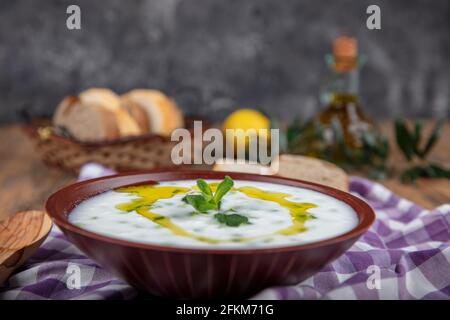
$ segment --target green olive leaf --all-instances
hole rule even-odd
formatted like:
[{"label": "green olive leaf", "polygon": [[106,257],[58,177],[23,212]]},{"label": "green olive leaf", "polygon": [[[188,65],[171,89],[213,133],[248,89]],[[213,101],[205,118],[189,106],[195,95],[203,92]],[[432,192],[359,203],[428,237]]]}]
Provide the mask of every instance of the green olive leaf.
[{"label": "green olive leaf", "polygon": [[435,175],[435,177],[440,178],[445,178],[450,179],[450,170],[448,170],[438,165],[434,164],[430,164],[430,167],[433,168]]},{"label": "green olive leaf", "polygon": [[418,150],[421,139],[422,129],[423,125],[421,121],[416,121],[415,124],[414,128],[414,132],[412,136],[414,151],[417,155],[419,152],[419,150]]},{"label": "green olive leaf", "polygon": [[395,122],[395,130],[397,143],[399,147],[407,159],[407,160],[411,160],[414,154],[414,149],[415,149],[413,140],[408,130],[404,121],[397,119]]},{"label": "green olive leaf", "polygon": [[417,167],[413,167],[413,168],[407,170],[402,173],[401,177],[401,181],[404,183],[413,183],[417,180],[416,179],[420,177],[421,173],[421,169]]},{"label": "green olive leaf", "polygon": [[420,153],[420,155],[423,159],[429,153],[439,138],[441,133],[442,128],[444,124],[444,121],[442,120],[437,123],[429,137],[427,142],[424,148]]}]

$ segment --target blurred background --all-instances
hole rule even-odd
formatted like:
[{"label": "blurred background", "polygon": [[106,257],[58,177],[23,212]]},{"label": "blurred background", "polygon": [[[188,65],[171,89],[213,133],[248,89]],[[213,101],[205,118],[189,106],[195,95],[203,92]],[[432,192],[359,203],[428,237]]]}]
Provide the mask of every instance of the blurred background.
[{"label": "blurred background", "polygon": [[[64,96],[93,86],[108,87],[120,93],[138,87],[157,88],[173,96],[185,113],[205,116],[213,120],[220,119],[238,107],[259,108],[269,115],[289,119],[294,113],[309,118],[321,108],[318,97],[320,85],[327,68],[323,55],[332,51],[332,40],[342,32],[357,37],[361,54],[367,56],[367,62],[361,71],[361,98],[368,113],[379,119],[401,116],[408,117],[447,117],[450,113],[450,0],[351,1],[269,0],[168,0],[112,1],[0,1],[0,122],[5,123],[19,120],[19,110],[25,108],[35,115],[51,114],[57,104]],[[382,30],[367,30],[366,25],[366,7],[374,3],[381,7]],[[81,8],[82,30],[66,29],[66,7],[77,3]]]}]

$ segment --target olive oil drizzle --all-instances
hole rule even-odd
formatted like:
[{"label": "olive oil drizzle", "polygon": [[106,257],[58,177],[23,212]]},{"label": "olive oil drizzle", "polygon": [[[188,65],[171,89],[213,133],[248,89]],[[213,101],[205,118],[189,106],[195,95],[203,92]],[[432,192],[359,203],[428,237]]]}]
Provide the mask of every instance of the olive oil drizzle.
[{"label": "olive oil drizzle", "polygon": [[[269,238],[275,235],[281,235],[288,236],[297,234],[306,231],[304,224],[306,220],[310,219],[311,215],[308,210],[318,206],[311,203],[303,203],[286,200],[291,195],[283,193],[268,192],[255,187],[246,187],[234,188],[229,192],[240,192],[251,198],[274,202],[289,210],[291,217],[292,225],[286,228],[281,229],[266,235],[251,237],[233,238],[229,240],[216,239],[202,236],[188,231],[173,223],[169,217],[152,212],[151,207],[157,201],[163,199],[169,199],[177,195],[184,194],[193,191],[198,190],[196,186],[190,188],[174,186],[165,186],[144,185],[140,186],[133,186],[116,189],[115,191],[137,195],[139,198],[133,199],[129,202],[117,205],[116,208],[122,211],[127,212],[135,211],[139,214],[164,228],[169,230],[176,235],[193,239],[202,242],[213,244],[232,242],[238,242],[243,243],[261,239]],[[217,188],[217,183],[211,183],[210,186],[213,191]]]},{"label": "olive oil drizzle", "polygon": [[257,188],[253,187],[242,187],[237,190],[243,193],[249,197],[273,202],[277,203],[281,206],[289,210],[291,217],[292,221],[292,225],[290,227],[279,230],[273,233],[275,235],[283,235],[287,236],[294,235],[298,233],[306,231],[306,227],[304,225],[305,221],[309,219],[311,216],[307,209],[309,209],[317,207],[317,205],[310,203],[303,203],[293,202],[285,199],[291,196],[288,194],[267,192]]}]

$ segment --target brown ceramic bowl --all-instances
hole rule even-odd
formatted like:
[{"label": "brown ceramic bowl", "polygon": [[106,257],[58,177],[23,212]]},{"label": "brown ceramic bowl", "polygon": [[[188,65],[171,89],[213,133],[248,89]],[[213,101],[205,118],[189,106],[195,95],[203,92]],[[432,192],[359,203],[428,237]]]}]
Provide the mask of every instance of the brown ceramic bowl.
[{"label": "brown ceramic bowl", "polygon": [[[375,219],[374,211],[363,201],[348,193],[322,185],[279,177],[227,172],[193,171],[154,172],[134,173],[116,175],[73,184],[58,191],[49,198],[46,204],[47,211],[69,240],[100,265],[137,288],[158,296],[176,298],[209,298],[232,297],[236,298],[247,297],[266,287],[278,285],[292,285],[300,282],[318,271],[341,255],[368,229]],[[165,181],[202,178],[209,179],[222,179],[226,174],[237,180],[248,180],[268,182],[311,189],[334,197],[350,205],[356,212],[359,218],[359,225],[349,232],[337,237],[309,244],[273,248],[243,249],[214,249],[169,247],[131,242],[112,238],[87,231],[77,227],[68,221],[68,215],[79,202],[102,192],[127,185],[138,184],[148,181]]]}]

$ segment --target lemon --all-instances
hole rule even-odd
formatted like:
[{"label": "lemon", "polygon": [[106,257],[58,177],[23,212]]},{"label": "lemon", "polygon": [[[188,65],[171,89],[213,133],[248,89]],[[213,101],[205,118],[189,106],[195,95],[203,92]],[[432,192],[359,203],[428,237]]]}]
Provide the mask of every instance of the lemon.
[{"label": "lemon", "polygon": [[247,146],[249,142],[249,138],[254,131],[258,135],[266,138],[269,137],[270,124],[270,120],[266,116],[260,112],[252,109],[239,109],[230,114],[225,120],[223,124],[223,128],[225,133],[229,130],[233,130],[233,135],[235,139],[235,145],[239,146],[243,144]]}]

